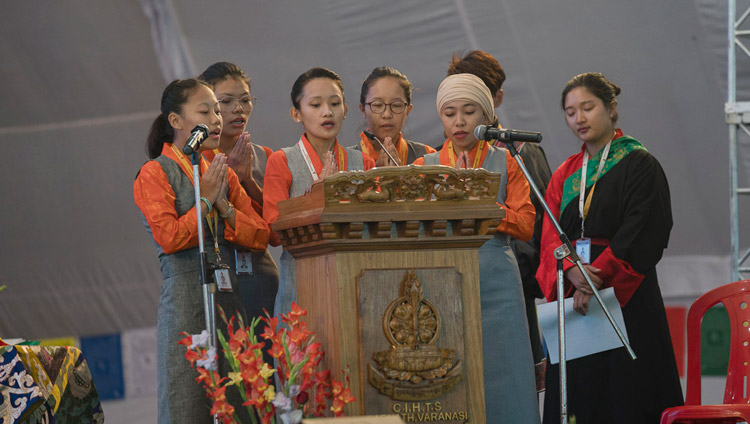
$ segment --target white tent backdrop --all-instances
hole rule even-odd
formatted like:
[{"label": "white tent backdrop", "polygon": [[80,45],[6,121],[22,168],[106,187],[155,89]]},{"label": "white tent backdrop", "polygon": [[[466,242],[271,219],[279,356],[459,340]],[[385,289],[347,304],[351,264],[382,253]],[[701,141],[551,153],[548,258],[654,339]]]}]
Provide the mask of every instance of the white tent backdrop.
[{"label": "white tent backdrop", "polygon": [[[73,0],[6,3],[3,24],[0,28],[0,78],[3,88],[0,98],[0,143],[4,155],[0,169],[0,226],[3,246],[0,256],[0,282],[9,288],[0,294],[0,336],[32,338],[93,335],[154,326],[161,279],[156,252],[132,199],[132,180],[145,159],[144,141],[168,78],[196,74],[217,60],[236,62],[251,75],[257,103],[248,127],[254,141],[275,149],[295,143],[302,130],[289,119],[289,91],[296,76],[313,66],[326,66],[342,75],[350,111],[338,141],[353,145],[364,122],[357,108],[361,80],[376,66],[390,65],[404,72],[415,85],[414,109],[407,122],[406,137],[433,145],[442,143],[442,130],[435,108],[435,95],[453,53],[479,48],[496,55],[508,74],[500,117],[505,127],[542,131],[549,162],[554,169],[580,146],[565,125],[558,98],[566,81],[580,72],[600,71],[622,87],[619,105],[620,126],[647,146],[660,160],[670,180],[675,223],[670,244],[659,270],[666,299],[686,299],[729,281],[728,134],[722,107],[726,99],[726,2],[713,0],[649,1],[547,0],[301,1],[247,2],[180,0],[103,1]],[[740,84],[740,93],[750,93],[746,84]]]}]

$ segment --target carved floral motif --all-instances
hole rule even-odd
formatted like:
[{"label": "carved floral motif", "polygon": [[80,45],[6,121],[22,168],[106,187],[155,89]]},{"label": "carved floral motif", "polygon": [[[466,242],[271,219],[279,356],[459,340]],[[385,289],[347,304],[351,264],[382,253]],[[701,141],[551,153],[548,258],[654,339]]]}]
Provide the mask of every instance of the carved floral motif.
[{"label": "carved floral motif", "polygon": [[496,197],[499,184],[497,174],[481,169],[456,169],[442,165],[426,166],[409,165],[404,167],[375,168],[368,171],[357,171],[343,172],[325,179],[326,198],[328,202],[338,203],[397,202],[414,202],[456,200],[479,200]]}]

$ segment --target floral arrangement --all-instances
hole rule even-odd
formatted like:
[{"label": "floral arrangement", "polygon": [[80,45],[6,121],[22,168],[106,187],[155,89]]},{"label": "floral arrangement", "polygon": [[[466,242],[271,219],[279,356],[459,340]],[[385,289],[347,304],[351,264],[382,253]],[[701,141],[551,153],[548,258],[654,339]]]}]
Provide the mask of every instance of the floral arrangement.
[{"label": "floral arrangement", "polygon": [[[226,401],[226,390],[234,385],[241,396],[253,423],[275,424],[277,414],[284,424],[300,423],[303,417],[323,417],[329,409],[335,416],[344,416],[343,406],[355,400],[350,391],[348,371],[344,370],[344,383],[331,378],[330,370],[316,371],[324,354],[321,343],[315,341],[315,335],[300,318],[308,313],[293,302],[290,314],[280,314],[284,325],[280,329],[278,317],[255,318],[246,328],[241,316],[227,319],[223,310],[219,309],[220,316],[227,326],[227,337],[219,330],[217,335],[224,354],[232,370],[224,378],[219,375],[216,365],[218,356],[215,348],[208,349],[209,334],[205,329],[199,336],[182,333],[185,337],[179,342],[187,347],[186,358],[198,372],[197,382],[203,385],[212,405],[211,414],[217,416],[221,423],[238,423],[239,419],[233,406]],[[267,325],[260,337],[271,343],[270,354],[276,361],[277,367],[273,368],[263,360],[262,350],[266,345],[256,337],[254,330],[262,320]],[[278,386],[273,385],[275,375]]]}]

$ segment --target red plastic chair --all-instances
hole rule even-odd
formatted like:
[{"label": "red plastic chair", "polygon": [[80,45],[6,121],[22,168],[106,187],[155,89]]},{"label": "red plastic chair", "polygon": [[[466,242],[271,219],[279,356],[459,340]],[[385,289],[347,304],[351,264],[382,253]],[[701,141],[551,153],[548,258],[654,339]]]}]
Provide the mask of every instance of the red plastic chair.
[{"label": "red plastic chair", "polygon": [[[687,390],[685,406],[667,408],[661,416],[661,424],[678,423],[725,423],[750,422],[750,398],[747,391],[750,390],[750,280],[743,280],[716,288],[698,298],[690,308],[687,319],[688,341],[688,359]],[[729,360],[723,405],[701,405],[701,322],[706,310],[720,302],[723,303],[728,313],[731,331]]]}]

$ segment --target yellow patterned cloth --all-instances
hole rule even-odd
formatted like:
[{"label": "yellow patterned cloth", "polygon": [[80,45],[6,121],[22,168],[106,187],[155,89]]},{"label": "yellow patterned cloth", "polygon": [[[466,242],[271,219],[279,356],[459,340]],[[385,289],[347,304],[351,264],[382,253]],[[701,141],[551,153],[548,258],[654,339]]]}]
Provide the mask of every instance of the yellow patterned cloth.
[{"label": "yellow patterned cloth", "polygon": [[97,391],[93,383],[89,369],[81,352],[78,348],[67,346],[18,346],[0,346],[0,424],[28,423],[30,424],[52,422],[60,424],[67,423],[103,423],[104,417]]}]

